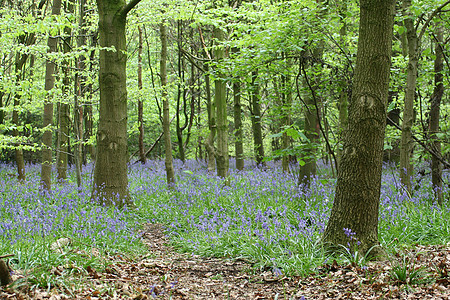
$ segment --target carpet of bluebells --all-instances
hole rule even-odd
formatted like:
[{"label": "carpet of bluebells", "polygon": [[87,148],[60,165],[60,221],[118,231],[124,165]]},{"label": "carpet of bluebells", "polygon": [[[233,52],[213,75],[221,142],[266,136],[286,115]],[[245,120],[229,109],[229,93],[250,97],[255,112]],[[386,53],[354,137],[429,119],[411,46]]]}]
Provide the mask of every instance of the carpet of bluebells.
[{"label": "carpet of bluebells", "polygon": [[[282,173],[279,163],[268,162],[266,168],[256,168],[252,162],[246,161],[246,170],[238,171],[231,167],[229,177],[226,181],[208,173],[205,163],[192,160],[185,163],[175,160],[176,186],[170,190],[165,183],[164,161],[148,161],[145,165],[135,164],[129,166],[129,184],[135,207],[119,209],[94,205],[90,199],[93,168],[91,164],[83,167],[83,186],[77,189],[73,168],[67,182],[53,185],[52,194],[43,194],[39,189],[40,165],[26,165],[27,183],[19,184],[13,175],[15,170],[13,165],[0,164],[0,254],[15,254],[15,262],[23,268],[32,261],[42,262],[49,257],[49,245],[61,238],[68,238],[80,248],[95,249],[104,253],[135,253],[145,251],[139,237],[139,229],[142,223],[163,223],[172,244],[177,250],[208,256],[241,258],[255,263],[256,267],[273,269],[288,274],[306,274],[327,259],[317,243],[326,225],[332,204],[335,181],[331,176],[329,166],[319,164],[319,175],[313,179],[309,188],[298,186],[295,175]],[[415,179],[414,193],[410,195],[400,185],[397,171],[392,166],[384,165],[380,212],[380,240],[383,245],[399,245],[406,246],[416,244],[445,244],[450,242],[449,173],[444,173],[444,194],[447,204],[440,208],[434,201],[429,176]]]}]

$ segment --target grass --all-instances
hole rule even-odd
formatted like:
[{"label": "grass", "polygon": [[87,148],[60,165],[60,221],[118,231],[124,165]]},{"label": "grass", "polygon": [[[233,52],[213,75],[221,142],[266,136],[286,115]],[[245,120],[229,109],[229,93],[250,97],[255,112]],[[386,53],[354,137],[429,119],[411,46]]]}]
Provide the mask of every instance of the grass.
[{"label": "grass", "polygon": [[[184,165],[175,160],[177,187],[173,190],[168,190],[165,181],[164,161],[150,161],[145,165],[136,164],[129,167],[130,192],[136,204],[134,209],[118,209],[98,206],[90,202],[92,166],[85,166],[83,170],[83,186],[78,190],[75,183],[74,170],[70,170],[70,177],[65,184],[54,185],[52,194],[41,194],[38,189],[40,166],[26,165],[27,182],[21,186],[9,175],[15,172],[12,165],[1,164],[0,179],[0,254],[15,254],[12,262],[15,268],[27,273],[27,280],[33,284],[49,288],[53,285],[69,285],[74,283],[63,280],[71,273],[84,273],[88,267],[101,270],[107,267],[107,258],[119,254],[134,257],[145,253],[145,246],[141,243],[138,229],[143,222],[163,223],[174,247],[180,251],[206,256],[242,258],[253,262],[256,270],[268,269],[286,275],[306,275],[328,259],[317,243],[325,227],[331,208],[335,181],[326,175],[330,173],[326,166],[321,165],[319,169],[322,176],[314,179],[310,189],[297,186],[295,177],[281,173],[279,166],[270,163],[266,170],[254,168],[248,161],[246,170],[239,172],[231,168],[227,186],[222,179],[207,173],[205,164],[189,160]],[[379,225],[380,242],[390,248],[411,246],[417,243],[426,244],[445,244],[450,241],[449,206],[439,207],[433,202],[430,184],[422,179],[420,187],[412,196],[408,196],[399,185],[396,173],[386,166],[383,178]],[[50,245],[60,238],[70,238],[71,243],[60,251],[51,250]],[[53,271],[59,266],[72,266],[64,269],[64,273]],[[447,186],[444,192],[448,200],[449,191]],[[445,179],[448,183],[448,172]]]}]

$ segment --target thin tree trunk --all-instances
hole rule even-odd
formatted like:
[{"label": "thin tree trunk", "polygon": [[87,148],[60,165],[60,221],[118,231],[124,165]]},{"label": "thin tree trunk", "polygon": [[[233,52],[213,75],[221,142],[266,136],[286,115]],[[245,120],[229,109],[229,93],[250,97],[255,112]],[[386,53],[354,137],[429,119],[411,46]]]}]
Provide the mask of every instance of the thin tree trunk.
[{"label": "thin tree trunk", "polygon": [[180,117],[181,109],[181,98],[183,98],[183,107],[184,107],[183,111],[185,114],[186,104],[186,91],[184,85],[184,72],[183,67],[184,69],[182,50],[182,21],[178,19],[177,24],[177,35],[178,57],[178,80],[177,103],[176,126],[177,137],[179,156],[183,164],[185,161],[185,152],[183,138],[183,132],[186,126],[181,126],[181,115]]},{"label": "thin tree trunk", "polygon": [[[443,60],[444,56],[443,49],[443,28],[441,21],[437,21],[436,24],[435,35],[436,39],[434,69],[435,74],[434,79],[434,89],[430,104],[429,135],[432,144],[431,149],[441,158],[441,145],[437,135],[439,131],[440,109],[441,100],[444,92],[443,77]],[[432,183],[435,199],[439,205],[443,205],[442,183],[442,163],[433,155],[431,159]]]},{"label": "thin tree trunk", "polygon": [[138,60],[138,88],[140,92],[139,94],[138,107],[138,112],[139,134],[139,152],[140,162],[145,165],[146,159],[144,147],[144,135],[143,112],[143,102],[141,98],[142,96],[141,92],[143,87],[142,78],[142,51],[143,47],[142,28],[138,26],[139,37]]},{"label": "thin tree trunk", "polygon": [[358,253],[365,254],[369,251],[371,256],[380,257],[386,253],[379,247],[378,234],[378,221],[381,185],[382,159],[386,121],[387,104],[393,32],[394,0],[361,0],[358,46],[352,96],[349,108],[349,120],[348,129],[345,134],[343,152],[339,169],[334,202],[329,220],[323,236],[323,243],[334,250],[342,251],[340,245],[351,243],[349,229],[356,234],[352,237],[358,241]]},{"label": "thin tree trunk", "polygon": [[244,170],[243,142],[243,138],[242,117],[241,94],[241,85],[239,81],[234,81],[233,84],[234,111],[234,115],[235,137],[235,145],[236,167],[237,170]]},{"label": "thin tree trunk", "polygon": [[251,75],[252,76],[251,81],[252,79],[251,88],[251,117],[253,133],[255,158],[257,165],[260,166],[264,164],[263,160],[265,155],[264,156],[264,151],[261,120],[262,119],[261,110],[259,90],[259,84],[257,83],[258,71],[253,71]]},{"label": "thin tree trunk", "polygon": [[[215,88],[214,101],[216,105],[217,113],[217,149],[216,158],[217,176],[224,178],[228,176],[229,165],[228,144],[228,128],[227,113],[226,90],[226,85],[224,75],[221,71],[216,69],[217,74],[215,81]],[[213,31],[214,37],[218,43],[215,50],[215,60],[220,63],[224,58],[224,51],[223,46],[219,44],[225,40],[225,33],[219,28],[215,27]]]},{"label": "thin tree trunk", "polygon": [[[287,59],[285,59],[286,65],[286,69],[287,75],[283,74],[281,79],[282,83],[282,96],[283,101],[282,106],[282,122],[284,129],[291,127],[291,113],[292,97],[292,93],[290,85],[290,81],[289,70],[290,64]],[[282,168],[283,172],[288,173],[290,170],[289,166],[290,160],[290,156],[285,153],[282,157]],[[286,151],[290,146],[290,138],[286,132],[284,131],[281,138],[282,142],[281,148]]]},{"label": "thin tree trunk", "polygon": [[[53,119],[53,101],[50,91],[54,88],[55,78],[55,63],[47,59],[46,65],[45,80],[45,90],[47,93],[44,103],[43,124],[43,128],[44,132],[42,138],[43,147],[42,152],[41,179],[41,188],[47,191],[51,191],[52,160],[52,137],[53,129],[52,131]],[[57,38],[49,36],[47,45],[49,54],[55,52],[57,47]],[[53,0],[52,11],[52,15],[59,15],[61,8],[61,0]]]},{"label": "thin tree trunk", "polygon": [[[63,91],[63,102],[59,102],[58,116],[59,122],[57,156],[57,181],[65,181],[67,178],[68,152],[69,132],[70,119],[69,114],[69,106],[66,100],[69,98],[70,70],[70,64],[68,60],[64,61],[64,65]],[[71,35],[72,31],[70,27],[66,27],[64,30],[65,36],[63,42],[63,52],[66,54],[71,51]],[[67,5],[66,9],[68,13],[74,13],[74,6],[71,1],[67,1],[66,4]]]},{"label": "thin tree trunk", "polygon": [[416,85],[419,54],[418,47],[418,39],[412,14],[410,11],[411,4],[411,0],[404,0],[403,3],[404,17],[405,15],[404,23],[406,28],[408,45],[408,54],[409,58],[408,63],[406,89],[404,104],[402,128],[400,152],[400,172],[401,182],[406,188],[410,194],[412,187],[411,180],[413,173],[413,166],[411,162],[414,144],[414,141],[412,137],[412,130],[414,115],[414,105]]},{"label": "thin tree trunk", "polygon": [[[341,79],[341,90],[339,94],[338,108],[339,114],[339,130],[338,128],[339,143],[337,147],[337,156],[338,164],[339,166],[342,155],[342,148],[341,146],[344,133],[348,123],[348,83],[346,79]],[[342,21],[342,26],[339,32],[340,40],[341,44],[345,45],[345,42],[347,38],[347,24],[345,20],[347,13],[347,0],[341,0],[339,3],[339,14]],[[346,49],[346,47],[343,48]]]},{"label": "thin tree trunk", "polygon": [[212,101],[210,80],[208,72],[208,66],[209,65],[205,64],[205,70],[207,71],[205,75],[205,85],[207,105],[208,122],[209,132],[206,142],[206,148],[208,163],[207,168],[210,173],[215,172],[215,151],[214,140],[216,133],[216,106],[214,101]]},{"label": "thin tree trunk", "polygon": [[[26,177],[25,172],[25,166],[23,152],[21,145],[17,144],[15,151],[15,156],[18,174],[18,182],[24,182]],[[15,60],[16,84],[18,86],[20,85],[20,81],[24,78],[24,67],[26,62],[28,58],[28,54],[23,54],[17,53]],[[13,136],[18,139],[19,137],[19,132],[18,128],[20,125],[18,109],[17,109],[20,105],[20,95],[16,94],[14,98],[14,107],[12,115],[12,121],[15,126],[13,132]],[[28,41],[27,35],[19,36],[19,42],[23,45],[27,39]],[[34,37],[32,39],[34,44]]]},{"label": "thin tree trunk", "polygon": [[166,26],[163,21],[160,25],[161,52],[160,63],[160,71],[161,81],[162,93],[161,97],[163,102],[163,124],[165,151],[165,163],[166,171],[167,183],[169,187],[175,184],[174,170],[173,166],[172,149],[170,131],[169,109],[169,105],[167,87],[167,30]]}]

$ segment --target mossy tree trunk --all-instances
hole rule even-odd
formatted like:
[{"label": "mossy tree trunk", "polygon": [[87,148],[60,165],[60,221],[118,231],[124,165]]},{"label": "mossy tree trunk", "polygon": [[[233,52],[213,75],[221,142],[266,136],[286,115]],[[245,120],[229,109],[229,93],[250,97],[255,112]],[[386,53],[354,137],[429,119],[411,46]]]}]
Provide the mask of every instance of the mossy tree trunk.
[{"label": "mossy tree trunk", "polygon": [[99,84],[100,92],[99,115],[97,138],[97,150],[92,198],[103,204],[120,206],[131,203],[128,187],[127,164],[127,99],[126,76],[126,19],[128,12],[140,2],[133,0],[127,4],[122,0],[97,0],[99,19],[99,44],[101,48],[99,58]]},{"label": "mossy tree trunk", "polygon": [[332,248],[347,244],[350,238],[344,233],[344,228],[350,229],[360,243],[357,250],[364,254],[373,247],[371,254],[378,257],[385,253],[378,246],[378,215],[381,184],[382,158],[385,130],[391,56],[394,7],[395,0],[362,0],[360,6],[360,21],[357,56],[353,86],[353,91],[349,107],[349,120],[348,129],[345,134],[343,151],[338,176],[334,202],[329,220],[323,236],[323,242]]}]

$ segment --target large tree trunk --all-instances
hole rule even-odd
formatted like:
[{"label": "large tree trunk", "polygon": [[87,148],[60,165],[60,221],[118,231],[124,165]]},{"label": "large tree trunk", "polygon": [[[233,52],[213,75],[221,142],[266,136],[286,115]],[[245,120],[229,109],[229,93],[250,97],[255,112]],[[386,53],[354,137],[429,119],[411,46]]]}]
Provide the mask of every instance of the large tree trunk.
[{"label": "large tree trunk", "polygon": [[350,240],[343,228],[349,229],[355,233],[354,237],[360,242],[357,250],[364,254],[372,248],[370,255],[377,257],[383,255],[383,250],[378,245],[378,214],[380,197],[383,147],[385,130],[392,42],[394,6],[395,0],[361,0],[360,9],[360,19],[357,57],[353,87],[353,92],[349,108],[349,121],[348,130],[345,134],[343,152],[339,169],[334,203],[328,223],[323,236],[323,243],[331,246],[346,245]]},{"label": "large tree trunk", "polygon": [[[131,1],[127,6],[124,0],[96,0],[99,14],[99,42],[100,46],[99,73],[100,101],[98,130],[97,135],[97,153],[94,174],[94,184],[92,196],[97,201],[108,205],[115,204],[120,206],[126,203],[131,203],[128,187],[127,164],[127,99],[126,76],[126,19],[127,13],[140,1]],[[114,50],[106,49],[113,46]]]},{"label": "large tree trunk", "polygon": [[[217,111],[217,147],[216,158],[217,176],[224,178],[228,176],[229,163],[228,146],[228,127],[227,114],[226,91],[226,85],[224,75],[221,70],[216,69],[215,89],[214,100]],[[219,44],[225,40],[225,33],[219,28],[215,27],[213,31],[214,37],[216,41],[215,58],[216,62],[220,63],[224,57],[224,52],[223,45]]]},{"label": "large tree trunk", "polygon": [[167,182],[169,187],[175,184],[174,170],[173,166],[172,149],[170,132],[169,107],[167,88],[167,30],[166,26],[163,21],[160,25],[161,52],[160,63],[160,72],[162,92],[163,110],[163,130],[164,134],[165,154],[165,162]]},{"label": "large tree trunk", "polygon": [[262,120],[260,100],[259,89],[259,84],[255,81],[257,81],[258,73],[257,71],[253,71],[251,75],[252,76],[251,80],[251,119],[253,132],[254,146],[255,159],[258,166],[261,166],[264,162],[263,163],[264,155],[264,151],[262,131],[262,126],[261,122]]},{"label": "large tree trunk", "polygon": [[[53,89],[55,81],[55,63],[47,59],[46,65],[45,80],[45,90],[47,93],[44,104],[43,123],[43,128],[44,132],[42,138],[43,147],[42,152],[41,179],[41,188],[50,192],[51,188],[52,160],[52,131],[51,127],[53,123],[53,101],[50,91]],[[47,45],[48,47],[48,53],[56,52],[57,42],[57,37],[49,37]],[[52,15],[59,15],[61,8],[61,0],[53,0]]]},{"label": "large tree trunk", "polygon": [[415,28],[412,13],[409,11],[411,6],[411,0],[403,0],[403,7],[405,19],[404,22],[406,28],[408,45],[408,54],[409,58],[408,63],[406,89],[404,104],[402,128],[400,152],[400,171],[401,183],[406,187],[408,192],[411,193],[411,178],[413,174],[413,167],[411,162],[414,144],[412,136],[412,130],[414,115],[414,105],[416,85],[419,54],[418,49],[418,39]]},{"label": "large tree trunk", "polygon": [[139,143],[138,141],[139,149],[139,155],[140,159],[139,159],[142,164],[145,164],[146,160],[145,152],[144,147],[144,135],[143,112],[143,105],[142,96],[141,92],[143,87],[142,78],[142,55],[143,45],[142,30],[141,26],[138,26],[139,37],[138,60],[138,88],[140,92],[138,102],[138,112],[139,134]]},{"label": "large tree trunk", "polygon": [[[437,136],[439,131],[440,107],[441,100],[444,92],[443,77],[443,59],[444,55],[443,50],[443,28],[441,23],[439,20],[436,24],[435,34],[436,40],[434,69],[435,73],[434,80],[434,91],[431,100],[429,118],[429,136],[432,144],[431,149],[435,152],[438,157],[441,157],[441,145]],[[442,183],[442,163],[433,155],[431,159],[432,183],[435,199],[441,206],[443,204]]]}]

